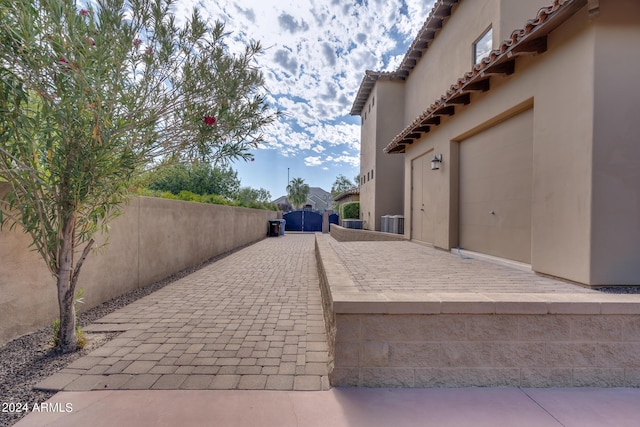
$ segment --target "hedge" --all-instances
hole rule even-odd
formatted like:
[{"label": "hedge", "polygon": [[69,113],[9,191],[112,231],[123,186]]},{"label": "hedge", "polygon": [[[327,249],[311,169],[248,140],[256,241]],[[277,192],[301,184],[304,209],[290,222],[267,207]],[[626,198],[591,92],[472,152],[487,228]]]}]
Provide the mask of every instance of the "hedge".
[{"label": "hedge", "polygon": [[353,202],[349,202],[343,203],[340,207],[340,219],[360,219],[360,204],[357,200]]}]

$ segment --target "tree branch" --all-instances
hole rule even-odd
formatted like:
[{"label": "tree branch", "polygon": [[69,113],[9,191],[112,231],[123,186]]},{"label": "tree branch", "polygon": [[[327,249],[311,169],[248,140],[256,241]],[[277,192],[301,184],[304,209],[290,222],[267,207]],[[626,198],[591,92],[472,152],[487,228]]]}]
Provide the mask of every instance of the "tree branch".
[{"label": "tree branch", "polygon": [[76,264],[71,281],[72,288],[75,288],[75,284],[78,278],[80,270],[84,262],[92,248],[95,242],[93,238],[91,238],[85,247],[80,258]]}]

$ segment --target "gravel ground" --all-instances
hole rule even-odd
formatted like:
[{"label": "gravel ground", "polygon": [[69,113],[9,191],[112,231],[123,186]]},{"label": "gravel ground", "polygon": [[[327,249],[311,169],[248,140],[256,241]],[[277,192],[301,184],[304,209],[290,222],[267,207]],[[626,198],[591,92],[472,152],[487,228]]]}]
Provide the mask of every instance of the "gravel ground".
[{"label": "gravel ground", "polygon": [[[16,404],[26,405],[30,411],[35,404],[41,404],[56,393],[50,392],[35,391],[31,388],[36,384],[118,335],[117,333],[103,334],[87,333],[88,345],[83,351],[67,354],[57,354],[51,346],[52,328],[48,326],[9,342],[0,348],[0,426],[12,426],[28,413],[23,410],[17,410]],[[79,314],[78,321],[81,326],[87,326],[96,320],[164,287],[173,282],[242,248],[238,248],[233,251],[223,254],[197,266],[182,271],[163,280],[120,296]]]},{"label": "gravel ground", "polygon": [[[118,334],[86,334],[89,339],[88,347],[79,352],[61,355],[54,352],[50,343],[52,335],[52,327],[46,327],[11,341],[0,349],[0,409],[0,426],[9,426],[14,424],[28,412],[10,412],[10,404],[26,404],[30,408],[45,401],[56,393],[37,391],[31,389],[35,384],[65,367],[70,363],[102,345]],[[197,266],[183,271],[146,287],[132,291],[79,314],[78,319],[81,326],[89,325],[96,320],[141,298],[231,253],[229,252]],[[640,294],[640,286],[636,287],[604,287],[597,290],[602,292]]]},{"label": "gravel ground", "polygon": [[597,289],[597,290],[605,293],[624,294],[640,294],[640,286],[620,286],[616,287],[602,287]]}]

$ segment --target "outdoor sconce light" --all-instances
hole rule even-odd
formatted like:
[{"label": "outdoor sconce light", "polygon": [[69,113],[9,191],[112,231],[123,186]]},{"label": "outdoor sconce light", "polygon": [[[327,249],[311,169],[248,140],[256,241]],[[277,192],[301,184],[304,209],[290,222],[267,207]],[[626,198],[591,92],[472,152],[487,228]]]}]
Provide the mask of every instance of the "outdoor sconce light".
[{"label": "outdoor sconce light", "polygon": [[431,170],[439,170],[440,168],[440,164],[442,163],[443,159],[442,153],[441,154],[435,155],[433,159],[431,161]]}]

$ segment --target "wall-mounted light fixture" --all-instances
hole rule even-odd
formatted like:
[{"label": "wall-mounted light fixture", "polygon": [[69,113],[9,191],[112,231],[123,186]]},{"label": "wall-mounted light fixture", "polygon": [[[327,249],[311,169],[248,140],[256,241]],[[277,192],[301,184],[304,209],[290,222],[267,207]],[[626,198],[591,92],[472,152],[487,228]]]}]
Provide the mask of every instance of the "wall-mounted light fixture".
[{"label": "wall-mounted light fixture", "polygon": [[440,165],[443,161],[443,157],[442,154],[437,154],[439,155],[435,155],[433,159],[431,161],[431,170],[438,170],[440,169]]}]

